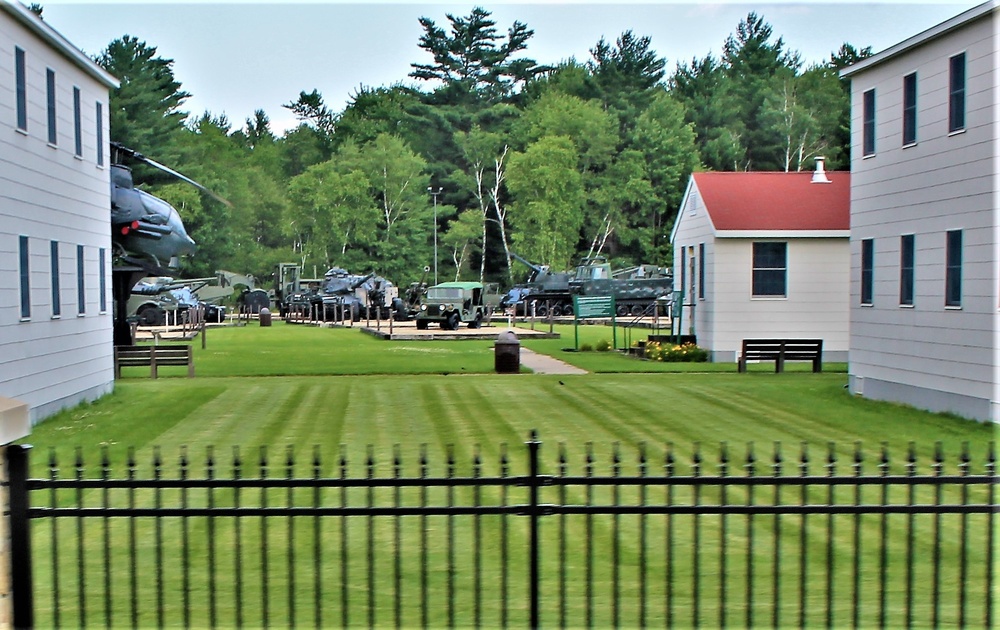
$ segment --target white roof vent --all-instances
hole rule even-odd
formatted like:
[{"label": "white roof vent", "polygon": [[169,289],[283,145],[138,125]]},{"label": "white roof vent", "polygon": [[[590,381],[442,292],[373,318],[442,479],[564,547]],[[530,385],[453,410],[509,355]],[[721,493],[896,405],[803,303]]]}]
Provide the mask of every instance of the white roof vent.
[{"label": "white roof vent", "polygon": [[831,183],[831,180],[827,177],[825,169],[825,157],[815,157],[815,169],[810,183]]}]

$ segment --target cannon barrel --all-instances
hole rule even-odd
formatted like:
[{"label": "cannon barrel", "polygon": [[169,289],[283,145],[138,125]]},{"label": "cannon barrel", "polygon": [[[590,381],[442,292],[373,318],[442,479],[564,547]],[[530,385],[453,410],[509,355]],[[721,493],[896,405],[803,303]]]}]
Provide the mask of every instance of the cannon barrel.
[{"label": "cannon barrel", "polygon": [[358,288],[370,279],[375,276],[375,272],[373,272],[366,275],[360,279],[350,285],[349,289],[352,291]]},{"label": "cannon barrel", "polygon": [[542,273],[546,270],[542,266],[532,263],[526,259],[519,255],[513,252],[509,252],[510,256],[527,266],[538,274]]}]

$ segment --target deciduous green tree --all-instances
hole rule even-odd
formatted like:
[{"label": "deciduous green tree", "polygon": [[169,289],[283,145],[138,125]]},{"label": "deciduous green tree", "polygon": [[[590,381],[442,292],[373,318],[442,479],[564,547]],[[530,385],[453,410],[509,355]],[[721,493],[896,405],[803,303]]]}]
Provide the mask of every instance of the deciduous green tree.
[{"label": "deciduous green tree", "polygon": [[571,140],[564,136],[544,136],[532,144],[523,152],[513,154],[510,159],[508,185],[514,199],[509,217],[513,229],[512,242],[521,254],[530,260],[547,261],[554,269],[568,268],[576,251],[582,225],[585,195],[582,177],[578,169],[579,156]]},{"label": "deciduous green tree", "polygon": [[292,179],[289,188],[289,203],[285,217],[286,232],[295,241],[302,265],[320,263],[325,269],[336,265],[350,268],[352,263],[366,262],[370,249],[377,239],[380,212],[371,194],[370,183],[366,175],[359,171],[344,173],[333,160],[308,168],[304,173]]}]

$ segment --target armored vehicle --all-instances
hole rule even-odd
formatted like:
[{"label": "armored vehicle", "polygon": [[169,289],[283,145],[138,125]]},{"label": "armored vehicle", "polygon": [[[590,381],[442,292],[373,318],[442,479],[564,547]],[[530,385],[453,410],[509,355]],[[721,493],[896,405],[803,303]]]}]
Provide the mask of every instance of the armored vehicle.
[{"label": "armored vehicle", "polygon": [[344,268],[331,268],[326,273],[319,287],[318,292],[310,297],[311,304],[318,309],[322,308],[323,318],[327,320],[336,320],[343,315],[344,319],[349,318],[354,321],[358,321],[363,318],[367,304],[366,299],[360,296],[355,291],[375,276],[374,272],[363,276],[349,273]]},{"label": "armored vehicle", "polygon": [[143,326],[161,326],[166,324],[170,318],[179,322],[188,320],[188,311],[204,306],[207,320],[211,322],[222,322],[225,317],[225,307],[200,301],[196,293],[199,281],[175,280],[169,277],[149,277],[135,284],[132,289],[127,308],[130,317]]},{"label": "armored vehicle", "polygon": [[501,299],[500,308],[513,308],[526,314],[530,313],[532,303],[534,303],[535,313],[540,316],[547,316],[551,307],[553,316],[572,315],[572,300],[569,288],[570,273],[563,272],[553,273],[548,266],[532,263],[512,251],[510,256],[532,269],[525,283],[515,285]]},{"label": "armored vehicle", "polygon": [[569,284],[570,293],[583,296],[614,296],[616,305],[616,315],[621,316],[641,316],[655,305],[658,298],[672,295],[673,281],[671,270],[653,265],[641,265],[612,272],[610,264],[602,257],[594,257],[582,260]]},{"label": "armored vehicle", "polygon": [[421,300],[420,308],[415,317],[417,329],[426,330],[431,322],[438,323],[443,330],[457,330],[463,321],[471,328],[479,328],[489,315],[489,302],[486,295],[487,291],[483,284],[478,282],[447,282],[430,287]]}]

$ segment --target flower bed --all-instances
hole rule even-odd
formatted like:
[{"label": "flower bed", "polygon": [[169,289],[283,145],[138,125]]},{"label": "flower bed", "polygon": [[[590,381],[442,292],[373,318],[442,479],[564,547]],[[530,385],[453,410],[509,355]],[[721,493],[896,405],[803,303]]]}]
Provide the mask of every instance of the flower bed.
[{"label": "flower bed", "polygon": [[692,343],[676,344],[670,343],[650,342],[645,345],[643,355],[646,359],[663,362],[706,362],[708,359],[708,351]]}]

